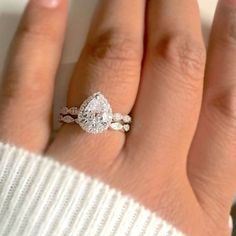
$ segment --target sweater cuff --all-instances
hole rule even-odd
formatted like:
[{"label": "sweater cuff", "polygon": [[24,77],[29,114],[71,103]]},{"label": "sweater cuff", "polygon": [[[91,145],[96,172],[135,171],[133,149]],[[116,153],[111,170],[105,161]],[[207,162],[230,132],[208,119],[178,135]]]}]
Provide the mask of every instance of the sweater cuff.
[{"label": "sweater cuff", "polygon": [[15,236],[55,236],[69,235],[72,236],[96,236],[94,235],[115,236],[131,235],[138,236],[177,236],[184,235],[172,226],[152,212],[147,209],[131,198],[126,196],[97,179],[88,176],[69,167],[60,164],[52,159],[31,153],[25,150],[17,148],[8,144],[4,144],[0,143],[0,235]]}]

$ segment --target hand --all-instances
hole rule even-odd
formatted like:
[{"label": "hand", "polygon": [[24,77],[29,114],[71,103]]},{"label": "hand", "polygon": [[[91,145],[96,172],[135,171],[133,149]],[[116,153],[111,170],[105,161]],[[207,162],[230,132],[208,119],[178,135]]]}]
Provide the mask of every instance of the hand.
[{"label": "hand", "polygon": [[131,132],[127,135],[121,132],[107,131],[100,135],[95,135],[84,133],[78,125],[70,124],[63,125],[53,141],[49,143],[51,128],[51,112],[54,88],[54,81],[62,50],[67,14],[67,0],[32,0],[26,10],[16,34],[5,75],[5,81],[1,95],[0,120],[0,138],[38,153],[52,156],[58,160],[98,178],[132,196],[173,224],[187,234],[195,236],[229,235],[228,220],[233,195],[236,189],[236,65],[236,2],[232,0],[221,0],[217,9],[206,62],[206,53],[201,32],[199,12],[196,0],[149,0],[101,0],[93,20],[86,43],[72,77],[68,97],[68,106],[80,106],[84,99],[100,90],[109,100],[115,112],[128,113],[132,111],[133,121]]}]

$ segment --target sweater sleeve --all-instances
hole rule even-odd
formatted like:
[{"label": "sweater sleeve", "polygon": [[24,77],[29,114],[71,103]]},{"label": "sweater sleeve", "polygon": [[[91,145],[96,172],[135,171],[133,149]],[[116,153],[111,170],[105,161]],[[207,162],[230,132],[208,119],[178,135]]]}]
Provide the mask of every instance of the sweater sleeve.
[{"label": "sweater sleeve", "polygon": [[99,236],[157,236],[179,236],[184,235],[158,216],[157,214],[147,209],[131,198],[112,188],[98,179],[93,178],[71,168],[60,164],[52,159],[40,156],[7,144],[0,143],[0,236],[7,236]]}]

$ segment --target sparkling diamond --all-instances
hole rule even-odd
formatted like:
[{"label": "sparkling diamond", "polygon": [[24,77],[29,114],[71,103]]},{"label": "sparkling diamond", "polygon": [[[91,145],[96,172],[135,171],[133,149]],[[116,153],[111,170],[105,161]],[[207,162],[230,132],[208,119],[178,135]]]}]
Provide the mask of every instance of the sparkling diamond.
[{"label": "sparkling diamond", "polygon": [[73,123],[74,121],[74,120],[71,116],[67,115],[68,116],[65,116],[61,118],[63,122],[68,123]]},{"label": "sparkling diamond", "polygon": [[123,117],[122,114],[118,113],[114,113],[113,116],[113,121],[118,122],[116,121],[121,121]]},{"label": "sparkling diamond", "polygon": [[61,110],[61,114],[66,115],[68,113],[69,109],[67,107],[63,107]]},{"label": "sparkling diamond", "polygon": [[131,117],[128,115],[124,115],[123,117],[123,121],[126,123],[130,123],[131,121]]},{"label": "sparkling diamond", "polygon": [[122,130],[123,129],[123,125],[121,123],[115,122],[117,123],[113,123],[109,126],[113,129],[116,130]]},{"label": "sparkling diamond", "polygon": [[76,107],[72,107],[69,109],[69,113],[72,115],[77,115],[78,113],[78,108]]},{"label": "sparkling diamond", "polygon": [[123,127],[126,132],[128,132],[130,129],[130,125],[129,124],[125,124]]},{"label": "sparkling diamond", "polygon": [[84,101],[80,108],[77,121],[76,122],[80,125],[82,129],[89,133],[95,133],[93,134],[101,133],[109,128],[110,125],[112,121],[112,110],[110,105],[105,97],[99,92],[94,94]]}]

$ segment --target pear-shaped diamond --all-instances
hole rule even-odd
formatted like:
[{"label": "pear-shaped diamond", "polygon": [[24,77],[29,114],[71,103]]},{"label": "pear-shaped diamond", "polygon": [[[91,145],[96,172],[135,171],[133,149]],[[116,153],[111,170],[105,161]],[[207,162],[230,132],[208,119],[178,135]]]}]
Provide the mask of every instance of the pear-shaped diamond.
[{"label": "pear-shaped diamond", "polygon": [[112,121],[112,110],[110,105],[106,98],[99,92],[94,94],[84,101],[80,108],[78,116],[78,118],[76,121],[80,126],[82,129],[89,133],[95,133],[93,134],[101,133],[109,128],[110,125]]}]

